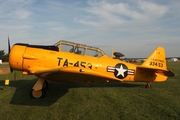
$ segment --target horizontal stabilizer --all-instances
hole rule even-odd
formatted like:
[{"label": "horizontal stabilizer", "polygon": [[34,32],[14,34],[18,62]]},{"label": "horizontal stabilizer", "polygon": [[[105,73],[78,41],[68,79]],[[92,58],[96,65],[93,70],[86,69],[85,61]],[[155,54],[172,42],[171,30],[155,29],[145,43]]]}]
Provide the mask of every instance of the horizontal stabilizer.
[{"label": "horizontal stabilizer", "polygon": [[155,68],[151,68],[142,66],[138,66],[137,69],[141,69],[145,71],[151,71],[165,76],[172,77],[176,75],[170,70],[164,70]]}]

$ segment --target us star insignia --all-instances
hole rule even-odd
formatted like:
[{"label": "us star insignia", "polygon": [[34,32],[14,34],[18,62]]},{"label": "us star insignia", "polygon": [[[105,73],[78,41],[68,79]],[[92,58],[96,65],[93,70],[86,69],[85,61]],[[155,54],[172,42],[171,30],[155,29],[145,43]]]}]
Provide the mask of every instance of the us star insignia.
[{"label": "us star insignia", "polygon": [[132,70],[128,69],[128,68],[125,64],[119,63],[114,66],[116,67],[108,66],[107,68],[107,72],[113,72],[115,77],[121,79],[126,78],[128,74],[129,75],[134,75],[134,70]]}]

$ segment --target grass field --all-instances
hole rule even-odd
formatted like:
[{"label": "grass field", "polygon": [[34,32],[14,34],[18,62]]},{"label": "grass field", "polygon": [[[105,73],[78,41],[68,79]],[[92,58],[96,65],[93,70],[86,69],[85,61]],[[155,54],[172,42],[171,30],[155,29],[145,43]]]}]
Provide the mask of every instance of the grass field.
[{"label": "grass field", "polygon": [[[110,120],[180,120],[180,63],[168,63],[168,68],[175,72],[176,77],[170,78],[165,82],[159,83],[152,83],[153,89],[146,89],[145,87],[146,83],[129,83],[107,84],[97,84],[89,86],[83,85],[65,84],[61,83],[49,82],[49,87],[47,90],[45,98],[41,99],[31,99],[29,96],[29,91],[34,84],[36,82],[37,78],[33,76],[23,76],[20,72],[16,71],[12,73],[5,75],[0,75],[0,120],[9,120],[20,119],[33,120],[37,119],[42,120],[44,119],[49,120]],[[5,87],[4,83],[5,79],[10,79],[10,85]],[[7,67],[7,65],[0,65],[1,68]],[[16,76],[16,80],[14,80],[14,73]]]}]

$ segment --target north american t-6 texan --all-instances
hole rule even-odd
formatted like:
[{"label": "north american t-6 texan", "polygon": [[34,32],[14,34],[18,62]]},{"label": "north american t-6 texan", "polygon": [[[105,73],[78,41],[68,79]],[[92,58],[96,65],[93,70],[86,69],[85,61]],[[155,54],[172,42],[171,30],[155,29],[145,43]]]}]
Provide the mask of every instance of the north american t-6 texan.
[{"label": "north american t-6 texan", "polygon": [[157,47],[142,65],[137,65],[120,60],[119,57],[124,55],[118,52],[114,52],[114,57],[109,57],[100,49],[96,47],[85,45],[67,41],[61,40],[53,45],[33,45],[22,43],[16,43],[10,48],[9,40],[8,38],[9,54],[9,63],[11,70],[17,70],[22,71],[22,74],[27,75],[34,75],[39,78],[35,84],[30,91],[30,96],[37,99],[45,96],[46,89],[48,85],[48,81],[55,81],[67,83],[83,83],[87,84],[96,83],[101,83],[124,82],[143,82],[147,83],[146,88],[151,88],[151,82],[161,82],[166,81],[168,77],[173,77],[174,73],[167,69],[165,54],[163,47]]}]

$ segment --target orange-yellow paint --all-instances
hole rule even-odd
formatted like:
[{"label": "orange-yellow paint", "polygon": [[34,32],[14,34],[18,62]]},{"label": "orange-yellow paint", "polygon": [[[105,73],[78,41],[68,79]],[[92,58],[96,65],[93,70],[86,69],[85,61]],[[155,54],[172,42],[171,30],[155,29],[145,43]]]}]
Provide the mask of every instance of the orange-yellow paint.
[{"label": "orange-yellow paint", "polygon": [[[46,79],[54,81],[68,82],[75,83],[102,83],[118,81],[121,82],[161,82],[166,80],[168,76],[172,76],[174,75],[171,71],[167,70],[166,62],[165,57],[165,52],[162,47],[158,47],[148,58],[142,65],[137,65],[125,62],[118,59],[114,59],[105,55],[103,51],[99,49],[83,45],[79,45],[79,48],[86,50],[83,54],[76,54],[72,52],[68,52],[64,51],[59,48],[59,51],[55,51],[51,50],[25,46],[17,44],[12,47],[10,54],[9,61],[11,68],[18,70],[23,71],[23,74],[33,74],[42,79]],[[126,65],[131,72],[125,78],[121,79],[117,78],[114,74],[113,69],[115,72],[115,65],[120,63]],[[102,56],[96,57],[87,55],[87,49],[96,50]],[[64,44],[76,47],[79,44],[68,42],[61,41],[55,45],[61,47],[62,44]],[[37,90],[41,88],[43,84],[39,83],[33,88]],[[112,67],[111,73],[107,71],[108,67]],[[38,81],[42,82],[42,80]]]}]

